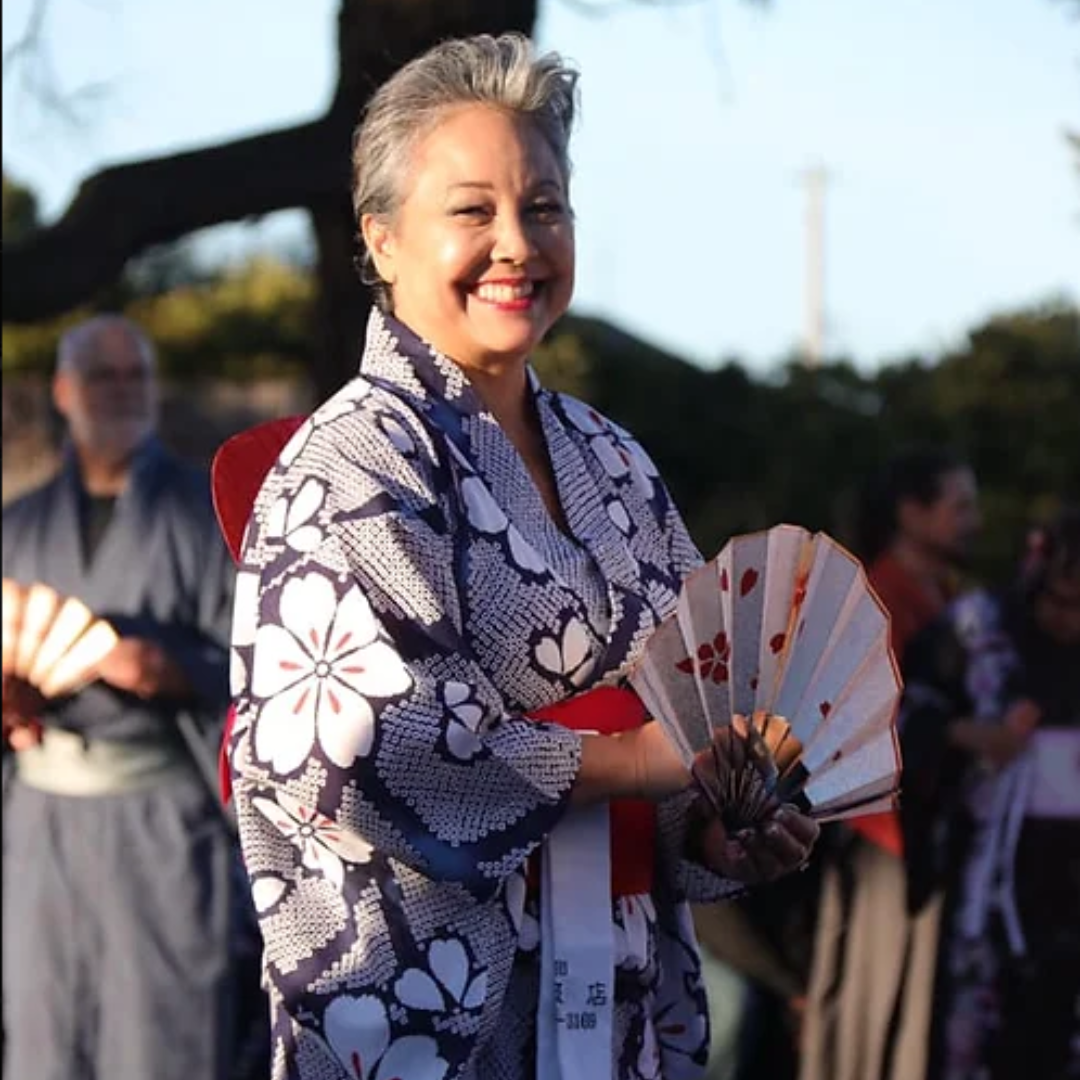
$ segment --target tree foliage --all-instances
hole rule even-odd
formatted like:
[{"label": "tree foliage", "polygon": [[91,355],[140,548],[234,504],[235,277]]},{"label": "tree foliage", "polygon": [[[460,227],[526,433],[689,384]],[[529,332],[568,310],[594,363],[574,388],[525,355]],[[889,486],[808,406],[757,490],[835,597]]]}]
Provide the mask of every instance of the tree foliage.
[{"label": "tree foliage", "polygon": [[635,432],[659,464],[704,551],[715,551],[730,534],[788,520],[850,540],[853,495],[872,471],[900,446],[933,440],[953,446],[968,457],[980,478],[986,524],[980,570],[994,577],[1007,571],[1025,525],[1066,500],[1080,500],[1080,309],[1063,301],[992,318],[971,331],[963,345],[939,357],[907,359],[865,375],[848,362],[832,362],[812,370],[792,362],[777,379],[756,379],[736,362],[708,372],[650,347],[596,321],[567,318],[537,361],[546,381],[574,389]]},{"label": "tree foliage", "polygon": [[40,226],[37,199],[33,191],[4,172],[3,176],[2,205],[2,234],[4,243],[22,241]]}]

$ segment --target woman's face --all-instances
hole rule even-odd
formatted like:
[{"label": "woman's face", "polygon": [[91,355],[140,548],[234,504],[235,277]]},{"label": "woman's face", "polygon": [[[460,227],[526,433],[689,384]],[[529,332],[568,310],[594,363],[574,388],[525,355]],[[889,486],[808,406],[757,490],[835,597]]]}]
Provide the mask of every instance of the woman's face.
[{"label": "woman's face", "polygon": [[575,261],[574,233],[567,192],[554,153],[531,123],[493,108],[470,104],[450,111],[415,148],[400,210],[388,224],[366,215],[360,224],[377,269],[392,290],[394,314],[419,335],[459,364],[492,375],[522,363],[571,301]]}]

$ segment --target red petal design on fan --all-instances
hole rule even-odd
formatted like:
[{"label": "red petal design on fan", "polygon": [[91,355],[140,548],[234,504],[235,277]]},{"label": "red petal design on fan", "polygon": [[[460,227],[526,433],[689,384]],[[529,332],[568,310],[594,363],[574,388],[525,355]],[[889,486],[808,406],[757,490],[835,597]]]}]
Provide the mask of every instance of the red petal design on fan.
[{"label": "red petal design on fan", "polygon": [[729,677],[729,669],[727,664],[723,663],[718,663],[712,673],[712,678],[715,683],[720,684],[728,681]]},{"label": "red petal design on fan", "polygon": [[698,649],[697,656],[700,661],[704,662],[712,659],[714,655],[713,646],[708,643],[702,643]]},{"label": "red petal design on fan", "polygon": [[793,598],[793,607],[797,610],[800,608],[806,599],[809,576],[809,572],[804,572],[797,578]]},{"label": "red petal design on fan", "polygon": [[786,633],[781,632],[772,636],[769,643],[771,651],[774,655],[779,653],[784,646],[786,639]]},{"label": "red petal design on fan", "polygon": [[744,572],[740,581],[740,596],[744,597],[749,594],[755,586],[760,578],[757,570],[753,568],[749,568]]},{"label": "red petal design on fan", "polygon": [[755,691],[758,687],[759,683],[759,678],[755,675],[750,681],[750,688]]},{"label": "red petal design on fan", "polygon": [[725,567],[721,572],[720,579],[720,587],[723,592],[729,591],[729,580],[727,570]]},{"label": "red petal design on fan", "polygon": [[829,701],[820,702],[819,708],[823,718],[827,718],[830,712],[832,707]]},{"label": "red petal design on fan", "polygon": [[693,674],[695,669],[695,664],[689,657],[676,663],[677,670],[685,674]]}]

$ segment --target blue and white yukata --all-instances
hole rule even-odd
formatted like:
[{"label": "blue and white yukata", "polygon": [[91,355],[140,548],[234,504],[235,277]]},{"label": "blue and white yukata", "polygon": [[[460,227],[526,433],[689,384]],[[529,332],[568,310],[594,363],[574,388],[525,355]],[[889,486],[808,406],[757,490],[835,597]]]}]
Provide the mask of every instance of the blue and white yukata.
[{"label": "blue and white yukata", "polygon": [[[581,757],[580,734],[524,715],[603,682],[617,685],[659,621],[673,609],[683,576],[702,561],[651,461],[629,435],[579,401],[545,391],[529,373],[570,535],[554,524],[521,458],[458,368],[389,316],[371,315],[360,375],[318,410],[292,438],[267,477],[247,531],[237,586],[233,659],[236,718],[229,750],[245,858],[266,945],[265,966],[273,1013],[273,1077],[309,1080],[521,1080],[534,1075],[540,964],[539,904],[526,885],[526,863],[563,817]],[[659,805],[653,893],[612,900],[616,966],[611,1075],[619,1080],[677,1080],[701,1075],[708,1042],[706,1005],[687,901],[721,898],[735,887],[683,858],[688,795]]]}]

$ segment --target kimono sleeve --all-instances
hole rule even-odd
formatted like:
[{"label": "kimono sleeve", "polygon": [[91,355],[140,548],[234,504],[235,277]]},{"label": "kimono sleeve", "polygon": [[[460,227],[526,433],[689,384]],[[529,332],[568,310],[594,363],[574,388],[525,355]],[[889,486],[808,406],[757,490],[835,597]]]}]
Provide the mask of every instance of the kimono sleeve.
[{"label": "kimono sleeve", "polygon": [[190,617],[158,627],[159,641],[183,671],[193,693],[195,709],[204,715],[204,722],[219,726],[229,705],[229,640],[235,575],[233,564],[208,507],[206,515],[198,519],[189,518],[187,542],[198,555],[199,572],[191,586]]},{"label": "kimono sleeve", "polygon": [[[337,828],[432,879],[461,884],[483,900],[543,841],[564,812],[580,764],[581,744],[577,733],[510,714],[462,632],[461,603],[454,567],[461,536],[452,531],[437,497],[404,495],[393,477],[378,476],[345,508],[321,479],[321,510],[262,568],[250,648],[241,650],[240,664],[248,673],[245,705],[252,727],[249,767],[241,765],[239,781],[288,789],[293,796],[311,800]],[[289,511],[311,496],[310,476],[283,494]]]}]

